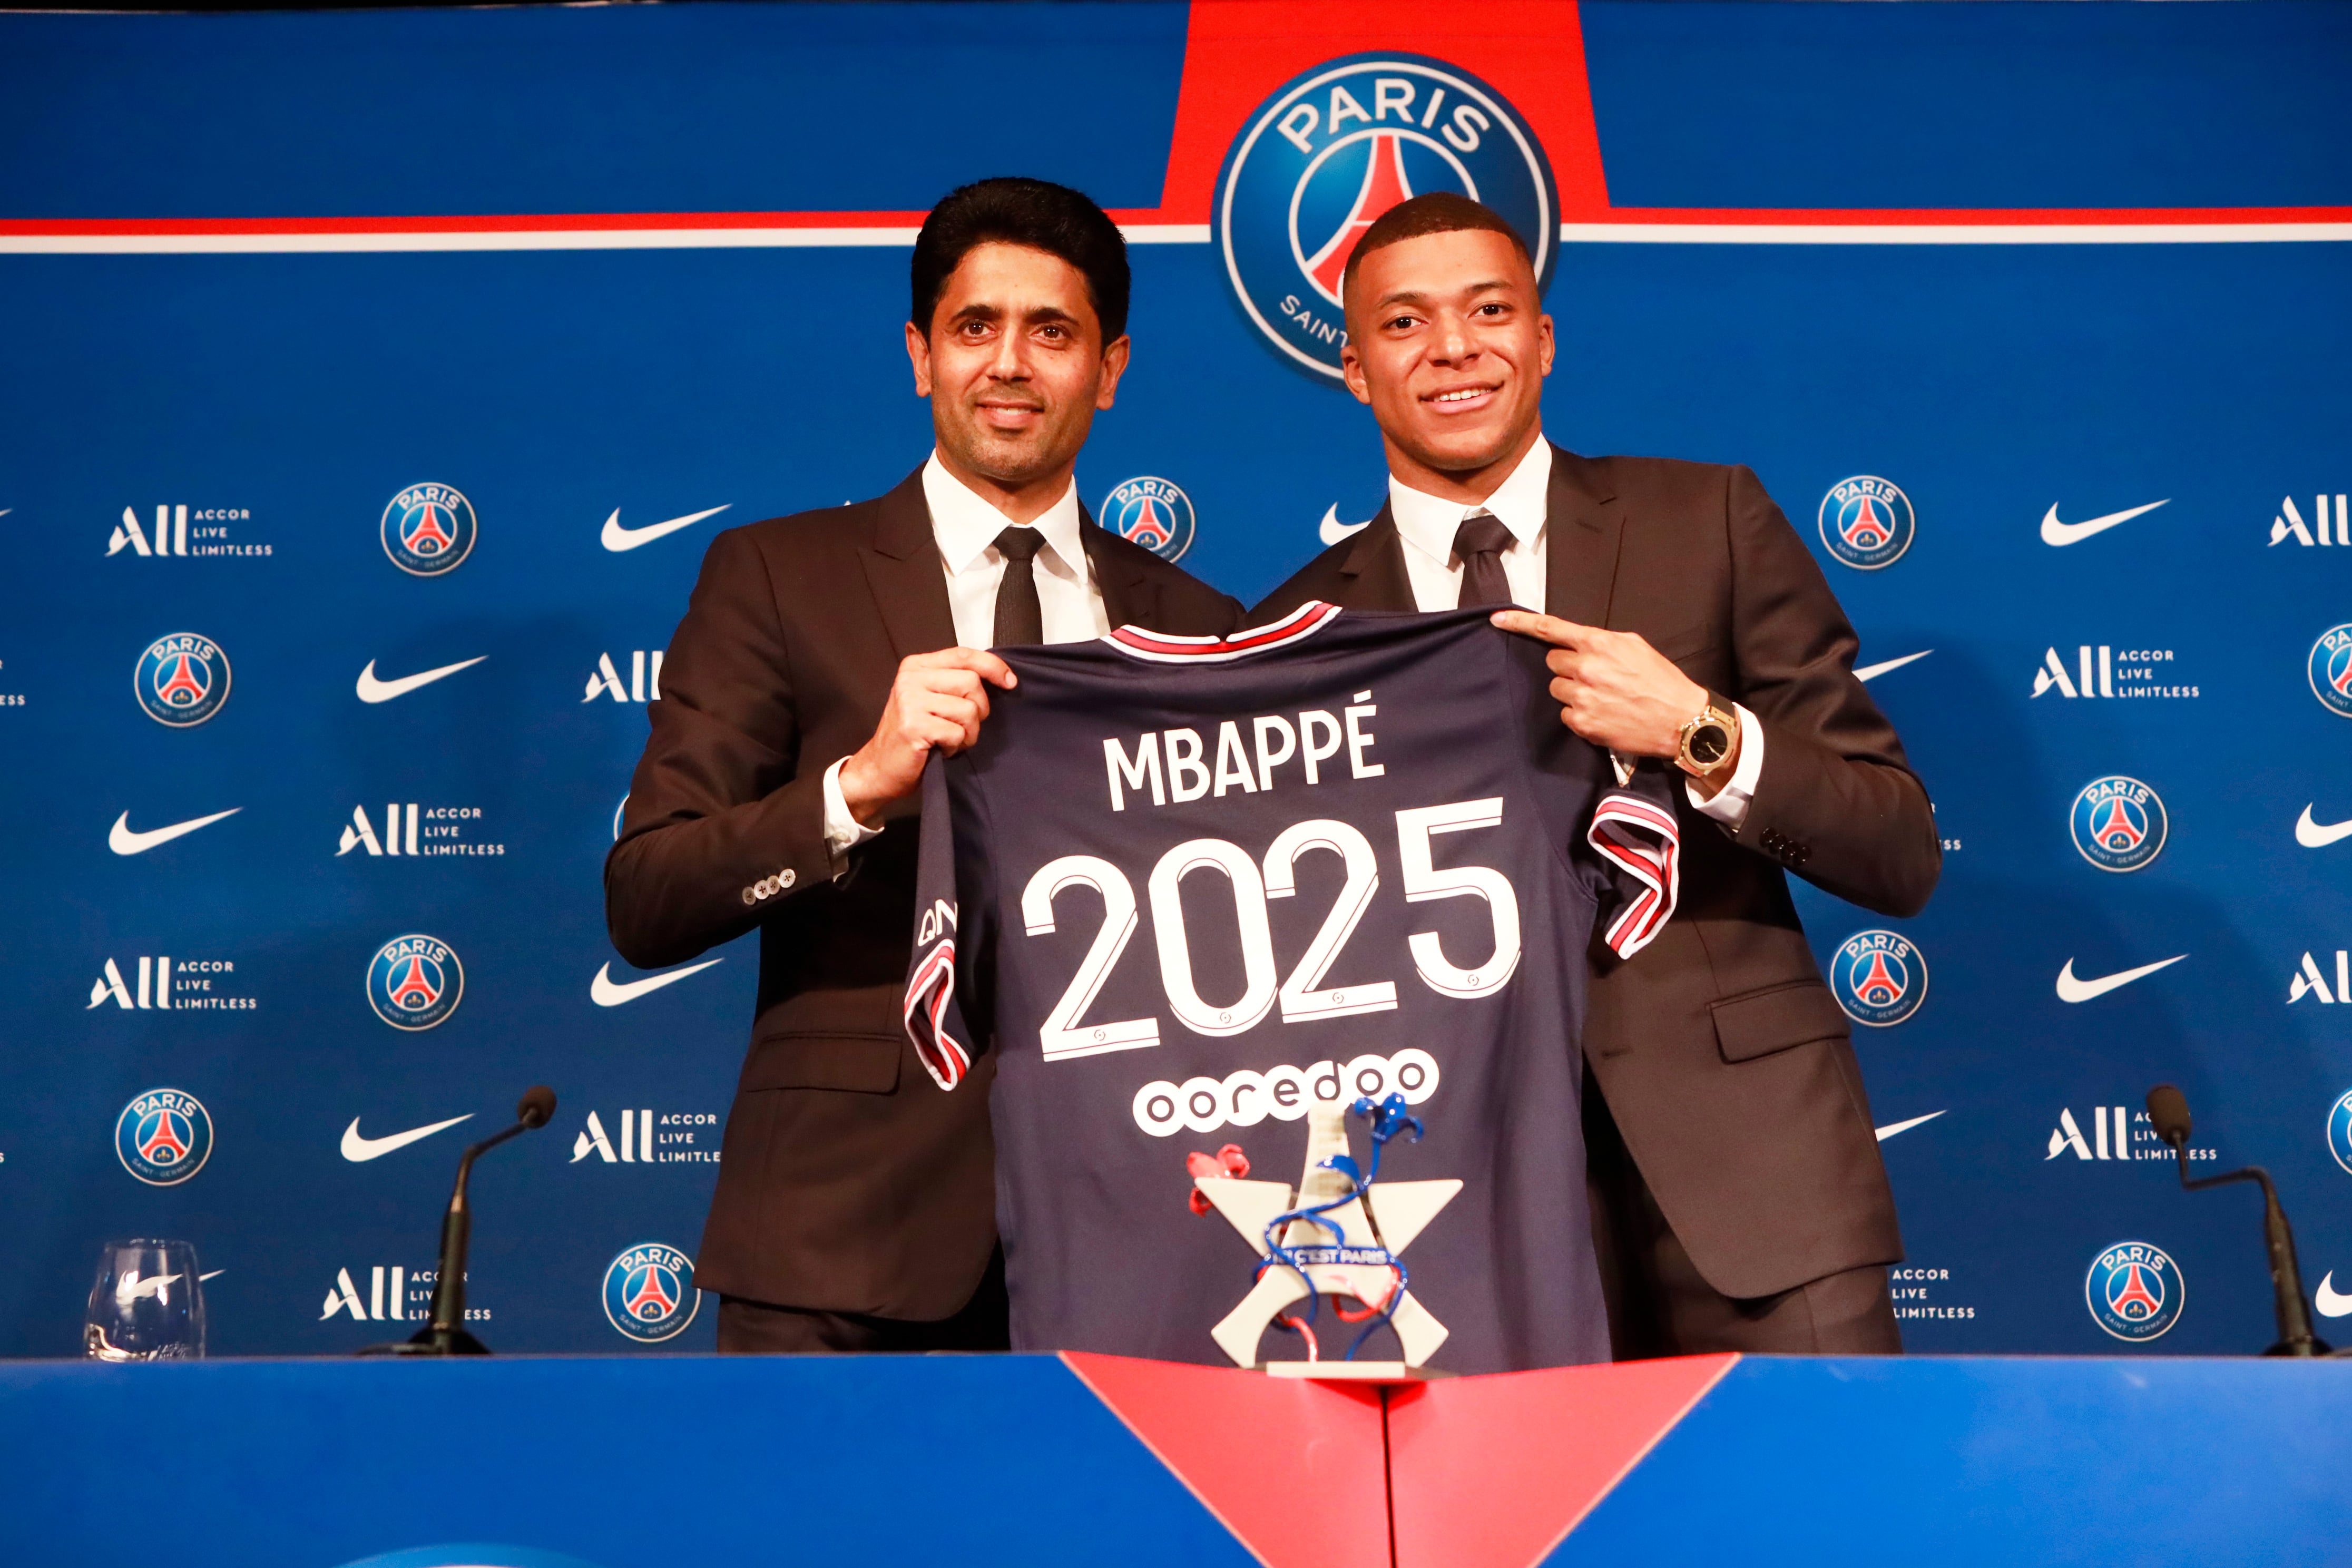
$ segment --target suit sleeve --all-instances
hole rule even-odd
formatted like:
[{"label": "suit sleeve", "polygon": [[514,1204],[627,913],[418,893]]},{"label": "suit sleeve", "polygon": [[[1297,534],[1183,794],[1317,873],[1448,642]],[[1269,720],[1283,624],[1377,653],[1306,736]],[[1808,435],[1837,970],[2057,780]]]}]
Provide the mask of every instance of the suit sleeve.
[{"label": "suit sleeve", "polygon": [[919,1058],[941,1090],[953,1090],[964,1079],[983,1037],[988,1015],[979,994],[992,954],[993,894],[983,853],[984,840],[974,784],[958,788],[950,781],[951,762],[934,753],[924,772],[912,950],[904,999],[904,1026]]},{"label": "suit sleeve", "polygon": [[1852,671],[1859,641],[1811,554],[1749,468],[1730,470],[1727,513],[1732,567],[1733,652],[1741,689],[1734,695],[1756,715],[1766,733],[1765,762],[1738,840],[1841,898],[1884,914],[1906,917],[1923,909],[1940,875],[1940,845],[1927,794],[1906,760],[1899,738]]},{"label": "suit sleeve", "polygon": [[633,965],[653,968],[683,961],[752,929],[782,900],[827,885],[833,869],[823,833],[823,766],[800,769],[797,711],[786,638],[763,556],[744,531],[730,531],[713,540],[686,615],[669,643],[658,700],[647,705],[652,731],[632,781],[622,835],[604,867],[608,928],[615,950]]}]

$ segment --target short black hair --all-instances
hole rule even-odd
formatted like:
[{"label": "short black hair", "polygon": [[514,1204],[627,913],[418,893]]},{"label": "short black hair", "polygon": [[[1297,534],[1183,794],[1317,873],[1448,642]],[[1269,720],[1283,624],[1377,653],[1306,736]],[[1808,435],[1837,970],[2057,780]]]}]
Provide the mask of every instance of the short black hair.
[{"label": "short black hair", "polygon": [[1451,192],[1433,192],[1407,199],[1384,212],[1365,230],[1349,258],[1342,276],[1342,298],[1364,258],[1377,250],[1405,240],[1438,234],[1471,230],[1503,234],[1532,268],[1532,256],[1525,237],[1503,216],[1470,197]]},{"label": "short black hair", "polygon": [[916,239],[911,263],[911,321],[928,338],[934,314],[950,277],[971,249],[997,241],[1031,247],[1060,258],[1084,276],[1107,345],[1125,333],[1130,292],[1130,272],[1123,235],[1106,213],[1083,193],[1054,183],[1024,177],[996,177],[975,182],[950,192],[929,212]]}]

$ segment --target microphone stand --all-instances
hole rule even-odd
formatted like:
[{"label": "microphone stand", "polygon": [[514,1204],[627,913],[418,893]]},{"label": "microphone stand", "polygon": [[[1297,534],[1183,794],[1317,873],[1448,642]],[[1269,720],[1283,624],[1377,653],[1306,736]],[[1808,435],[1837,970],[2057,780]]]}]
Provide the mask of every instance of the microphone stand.
[{"label": "microphone stand", "polygon": [[[2264,1194],[2264,1231],[2280,1341],[2263,1352],[2266,1356],[2298,1358],[2328,1356],[2332,1350],[2314,1333],[2305,1299],[2292,1231],[2268,1172],[2257,1165],[2192,1181],[2189,1173],[2189,1127],[2159,1119],[2158,1131],[2178,1156],[2179,1179],[2184,1191],[2199,1191],[2237,1182],[2254,1182]],[[2150,1092],[2152,1111],[2156,1096]]]}]

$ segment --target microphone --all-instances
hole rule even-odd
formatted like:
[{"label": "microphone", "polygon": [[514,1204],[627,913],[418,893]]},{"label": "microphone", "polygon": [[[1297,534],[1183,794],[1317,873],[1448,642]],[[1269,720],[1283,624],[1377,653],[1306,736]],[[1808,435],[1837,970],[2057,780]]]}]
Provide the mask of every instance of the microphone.
[{"label": "microphone", "polygon": [[418,1355],[488,1354],[488,1346],[463,1327],[465,1305],[465,1273],[470,1237],[470,1211],[467,1198],[472,1164],[480,1154],[522,1133],[544,1126],[551,1118],[558,1102],[554,1091],[543,1084],[530,1089],[517,1103],[517,1123],[465,1150],[458,1166],[452,1197],[444,1216],[435,1289],[427,1325],[406,1342],[368,1348],[360,1352]]},{"label": "microphone", "polygon": [[2145,1103],[2152,1126],[2161,1140],[2176,1151],[2183,1190],[2196,1191],[2242,1180],[2259,1184],[2264,1196],[2264,1235],[2273,1288],[2279,1342],[2263,1353],[2269,1356],[2303,1358],[2329,1355],[2331,1348],[2315,1336],[2306,1304],[2292,1232],[2269,1173],[2258,1165],[2197,1180],[2189,1179],[2188,1145],[2192,1126],[2189,1110],[2182,1091],[2172,1084],[2161,1084],[2150,1089]]}]

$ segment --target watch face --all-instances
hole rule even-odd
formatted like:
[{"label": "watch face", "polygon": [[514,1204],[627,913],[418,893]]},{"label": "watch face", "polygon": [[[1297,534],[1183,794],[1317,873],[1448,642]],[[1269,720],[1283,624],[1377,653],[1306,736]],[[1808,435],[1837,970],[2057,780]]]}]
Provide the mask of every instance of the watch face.
[{"label": "watch face", "polygon": [[1692,731],[1687,747],[1691,759],[1702,767],[1710,767],[1721,761],[1727,754],[1729,738],[1726,730],[1718,724],[1708,723],[1698,726]]}]

